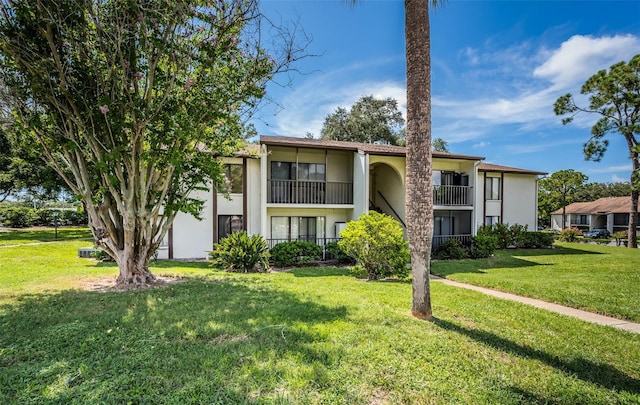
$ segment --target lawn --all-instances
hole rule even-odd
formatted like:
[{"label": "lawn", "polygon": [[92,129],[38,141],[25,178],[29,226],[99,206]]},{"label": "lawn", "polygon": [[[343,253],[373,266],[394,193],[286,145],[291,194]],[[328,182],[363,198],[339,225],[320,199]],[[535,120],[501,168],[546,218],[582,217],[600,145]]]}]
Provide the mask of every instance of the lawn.
[{"label": "lawn", "polygon": [[155,274],[184,275],[183,281],[168,287],[120,293],[87,291],[80,288],[90,280],[116,274],[115,266],[75,258],[81,240],[0,249],[0,296],[4,302],[0,308],[0,403],[109,403],[402,404],[499,404],[545,403],[634,404],[640,403],[640,335],[604,327],[438,283],[432,283],[435,322],[418,321],[409,315],[411,285],[404,282],[365,282],[353,278],[346,269],[314,268],[267,274],[235,274],[213,271],[204,263],[157,262],[153,267]]},{"label": "lawn", "polygon": [[495,257],[479,260],[443,261],[433,263],[431,272],[450,279],[518,294],[615,317],[640,322],[640,250],[617,247],[572,243],[559,243],[552,249],[530,250],[508,250],[498,251]]},{"label": "lawn", "polygon": [[59,227],[57,230],[57,239],[55,228],[30,228],[23,230],[12,230],[0,229],[0,247],[3,246],[32,243],[45,242],[49,242],[59,240],[84,239],[88,239],[92,238],[91,231],[86,227]]}]

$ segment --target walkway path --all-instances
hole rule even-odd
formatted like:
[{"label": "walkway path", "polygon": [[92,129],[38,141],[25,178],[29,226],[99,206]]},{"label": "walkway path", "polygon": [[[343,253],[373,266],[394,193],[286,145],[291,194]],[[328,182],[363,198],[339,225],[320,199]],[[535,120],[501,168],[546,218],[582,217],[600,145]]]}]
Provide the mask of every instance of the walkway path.
[{"label": "walkway path", "polygon": [[459,282],[432,275],[429,277],[435,281],[458,287],[472,290],[503,299],[514,301],[526,304],[583,320],[589,322],[613,327],[631,332],[640,334],[640,324],[597,314],[544,301],[486,288]]}]

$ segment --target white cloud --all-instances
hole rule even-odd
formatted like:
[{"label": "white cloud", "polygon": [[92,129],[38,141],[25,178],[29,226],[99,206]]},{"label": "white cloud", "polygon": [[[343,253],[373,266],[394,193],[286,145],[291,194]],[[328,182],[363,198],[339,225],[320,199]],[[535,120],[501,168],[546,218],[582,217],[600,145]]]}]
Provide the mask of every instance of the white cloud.
[{"label": "white cloud", "polygon": [[[395,82],[390,80],[384,81],[377,81],[364,77],[360,73],[363,68],[363,64],[358,64],[323,73],[315,73],[313,78],[308,79],[299,87],[292,91],[288,92],[280,102],[282,109],[270,121],[271,134],[286,136],[304,136],[308,131],[319,137],[325,117],[339,107],[348,108],[363,96],[372,95],[377,98],[385,98],[390,97],[398,101],[398,108],[406,119],[406,92],[404,83]],[[378,64],[384,64],[389,61],[379,61],[368,64],[370,68]]]},{"label": "white cloud", "polygon": [[598,71],[609,67],[616,62],[627,60],[640,51],[640,39],[632,35],[622,35],[598,37],[576,35],[562,43],[560,47],[551,53],[550,57],[533,71],[533,76],[551,81],[554,89],[560,90],[569,88],[574,85],[583,83],[586,79]]},{"label": "white cloud", "polygon": [[[557,128],[560,124],[560,118],[553,113],[553,105],[556,99],[570,89],[575,93],[586,79],[598,71],[622,60],[627,60],[640,51],[640,38],[632,35],[624,35],[597,37],[575,35],[561,44],[557,49],[533,51],[529,43],[513,46],[502,51],[492,52],[482,57],[484,61],[496,63],[490,69],[473,77],[473,82],[460,83],[459,93],[455,98],[436,95],[432,98],[435,119],[446,121],[450,127],[454,121],[461,127],[474,128],[476,138],[491,134],[500,125],[516,125],[519,131],[529,131],[533,129]],[[574,125],[581,127],[590,127],[597,117],[586,114],[582,114],[575,119]],[[523,72],[522,67],[531,66],[531,61],[538,61],[538,65]],[[479,97],[473,97],[468,87],[474,87]],[[510,79],[498,73],[507,71],[511,74]],[[576,98],[581,101],[579,93]],[[486,78],[479,81],[478,77]]]},{"label": "white cloud", "polygon": [[633,166],[629,163],[630,164],[619,165],[602,168],[594,169],[590,169],[589,172],[596,173],[611,173],[626,172],[631,173],[632,167]]},{"label": "white cloud", "polygon": [[477,149],[478,148],[484,148],[489,146],[490,144],[491,143],[484,141],[482,141],[473,145],[473,148]]}]

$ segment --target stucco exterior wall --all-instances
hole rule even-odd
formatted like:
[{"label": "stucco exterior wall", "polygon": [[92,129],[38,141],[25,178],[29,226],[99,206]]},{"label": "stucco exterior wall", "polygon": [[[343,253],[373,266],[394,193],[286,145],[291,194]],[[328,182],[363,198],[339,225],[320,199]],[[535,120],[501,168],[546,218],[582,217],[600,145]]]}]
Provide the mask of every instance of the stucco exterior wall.
[{"label": "stucco exterior wall", "polygon": [[530,231],[535,231],[537,227],[537,176],[531,175],[523,175],[506,173],[504,176],[503,203],[503,215],[504,213],[503,223],[514,224],[527,225]]},{"label": "stucco exterior wall", "polygon": [[203,209],[203,219],[199,221],[192,216],[184,213],[179,213],[174,220],[173,233],[173,252],[174,258],[193,259],[201,259],[207,257],[207,251],[212,250],[213,232],[213,223],[214,219],[212,213],[213,191],[199,191],[193,194],[197,198],[203,199],[205,202]]}]

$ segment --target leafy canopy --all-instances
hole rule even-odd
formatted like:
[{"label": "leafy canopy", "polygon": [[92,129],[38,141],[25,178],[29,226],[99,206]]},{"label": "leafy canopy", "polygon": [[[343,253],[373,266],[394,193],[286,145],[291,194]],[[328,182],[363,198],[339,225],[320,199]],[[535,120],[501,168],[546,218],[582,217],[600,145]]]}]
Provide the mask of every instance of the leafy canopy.
[{"label": "leafy canopy", "polygon": [[321,133],[321,139],[368,143],[380,143],[398,145],[404,143],[404,132],[402,128],[404,124],[404,118],[399,110],[397,101],[391,98],[377,99],[372,96],[363,96],[348,110],[339,106],[333,113],[326,116]]}]

